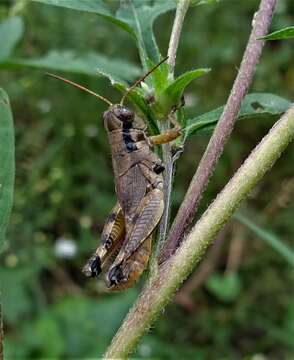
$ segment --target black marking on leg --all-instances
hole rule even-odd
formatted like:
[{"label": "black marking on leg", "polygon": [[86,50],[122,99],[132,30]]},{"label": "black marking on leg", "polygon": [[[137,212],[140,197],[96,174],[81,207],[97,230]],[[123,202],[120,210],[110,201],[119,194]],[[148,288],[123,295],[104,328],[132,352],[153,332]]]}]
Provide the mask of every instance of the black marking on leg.
[{"label": "black marking on leg", "polygon": [[110,269],[108,277],[109,278],[110,286],[119,284],[121,282],[124,280],[124,276],[121,267],[118,265],[111,269]]},{"label": "black marking on leg", "polygon": [[111,235],[109,235],[105,241],[104,240],[103,244],[107,251],[108,250],[109,250],[113,243],[113,239]]},{"label": "black marking on leg", "polygon": [[91,277],[98,277],[102,270],[101,267],[101,261],[99,256],[96,256],[93,260],[91,264]]},{"label": "black marking on leg", "polygon": [[106,233],[102,235],[101,240],[102,243],[106,249],[107,250],[109,250],[112,245],[113,245],[115,238],[113,234],[114,233]]},{"label": "black marking on leg", "polygon": [[153,171],[157,174],[158,174],[162,173],[165,169],[165,168],[164,166],[160,164],[156,164],[153,169]]},{"label": "black marking on leg", "polygon": [[110,213],[107,219],[107,222],[114,222],[115,221],[117,217],[117,213]]}]

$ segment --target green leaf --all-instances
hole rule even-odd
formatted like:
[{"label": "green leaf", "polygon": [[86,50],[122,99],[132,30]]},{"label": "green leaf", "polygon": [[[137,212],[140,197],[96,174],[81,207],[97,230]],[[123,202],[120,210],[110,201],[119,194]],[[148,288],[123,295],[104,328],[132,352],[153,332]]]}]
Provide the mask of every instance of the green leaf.
[{"label": "green leaf", "polygon": [[208,73],[211,70],[208,68],[200,68],[198,69],[192,70],[185,73],[176,78],[164,91],[164,95],[169,98],[170,98],[172,103],[174,104],[178,104],[185,89],[188,84],[193,80]]},{"label": "green leaf", "polygon": [[269,34],[265,36],[260,38],[260,39],[269,40],[278,40],[294,38],[294,26],[290,26],[276,31]]},{"label": "green leaf", "polygon": [[151,7],[146,0],[136,0],[125,2],[121,2],[120,7],[114,15],[102,0],[91,1],[87,0],[33,0],[35,2],[67,8],[74,10],[83,11],[94,13],[102,17],[106,20],[116,25],[131,34],[136,41],[138,46],[142,62],[147,71],[147,67],[146,60],[148,56],[152,61],[157,62],[159,61],[159,53],[153,32],[153,24],[157,17],[162,14],[175,8],[177,4],[172,0],[155,2]]},{"label": "green leaf", "polygon": [[222,0],[190,0],[190,6],[207,5],[211,5],[219,3]]},{"label": "green leaf", "polygon": [[0,247],[4,240],[6,229],[8,223],[13,201],[14,175],[15,170],[14,147],[14,131],[13,120],[8,97],[4,90],[0,88],[0,157],[1,161],[0,178]]},{"label": "green leaf", "polygon": [[237,299],[240,294],[242,288],[241,283],[240,277],[235,273],[230,273],[223,275],[215,274],[209,277],[206,283],[206,288],[220,300],[226,302],[231,302]]},{"label": "green leaf", "polygon": [[123,29],[132,35],[135,35],[133,29],[126,23],[116,18],[114,14],[110,10],[103,0],[98,0],[92,1],[86,0],[33,0],[34,2],[61,7],[67,8],[72,10],[83,11],[97,14],[106,20],[114,24]]},{"label": "green leaf", "polygon": [[[267,93],[253,93],[246,96],[242,103],[241,109],[238,116],[237,120],[260,119],[276,119],[290,107],[291,102],[276,95]],[[184,129],[186,138],[192,134],[195,134],[201,131],[213,130],[223,111],[224,107],[223,106],[191,119],[187,119],[187,127]]]},{"label": "green leaf", "polygon": [[2,61],[8,57],[11,53],[22,36],[23,34],[24,28],[22,19],[19,17],[12,17],[5,20],[0,23],[0,38],[2,39],[0,49],[0,61]]},{"label": "green leaf", "polygon": [[211,70],[207,68],[200,68],[193,70],[189,71],[181,75],[168,85],[161,93],[158,97],[157,102],[154,106],[156,110],[161,116],[162,118],[166,118],[167,115],[175,105],[179,105],[181,98],[186,87],[191,81],[209,72]]},{"label": "green leaf", "polygon": [[241,213],[235,213],[234,218],[254,232],[257,236],[270,246],[288,261],[288,263],[294,267],[294,250],[293,250],[283,243],[281,239],[280,239],[275,235],[261,227]]},{"label": "green leaf", "polygon": [[270,332],[271,336],[276,340],[289,347],[289,349],[294,349],[294,345],[293,341],[294,335],[294,305],[293,301],[291,301],[286,305],[285,303],[285,309],[283,312],[282,319],[281,317],[281,322],[275,326],[271,326]]},{"label": "green leaf", "polygon": [[155,2],[152,6],[148,4],[148,2],[144,0],[133,0],[135,1],[122,2],[120,7],[116,15],[118,19],[122,20],[132,28],[136,36],[142,62],[146,71],[147,69],[147,57],[155,63],[160,62],[160,54],[155,39],[153,31],[153,26],[154,22],[158,16],[171,10],[175,9],[176,5],[175,1],[161,1]]},{"label": "green leaf", "polygon": [[34,0],[32,1],[55,6],[63,7],[75,10],[96,13],[100,15],[107,16],[112,16],[110,9],[108,8],[104,2],[105,1],[97,0],[92,1],[86,0]]},{"label": "green leaf", "polygon": [[[152,85],[154,89],[154,93],[155,97],[159,96],[162,91],[168,87],[169,81],[168,77],[169,71],[169,65],[165,62],[164,62],[155,70],[153,72],[150,77],[151,77],[152,81]],[[149,69],[150,69],[156,65],[156,64],[152,62],[148,62]]]},{"label": "green leaf", "polygon": [[[66,351],[64,342],[63,335],[59,326],[58,322],[54,316],[48,311],[44,315],[39,317],[34,325],[35,325],[33,331],[28,327],[26,330],[26,335],[29,335],[30,338],[33,338],[34,342],[38,344],[38,347],[42,349],[42,358],[52,359],[56,359],[61,358],[63,353]],[[37,344],[31,344],[36,345]]]},{"label": "green leaf", "polygon": [[[20,268],[14,268],[12,269],[2,268],[0,274],[1,291],[3,291],[1,298],[3,306],[5,310],[3,314],[4,316],[4,321],[8,324],[17,324],[21,318],[29,314],[32,309],[33,305],[31,301],[29,289],[29,283],[33,277],[32,270],[26,267]],[[19,301],[15,301],[16,298]]]},{"label": "green leaf", "polygon": [[136,77],[140,74],[139,68],[135,65],[123,60],[119,59],[108,58],[108,57],[92,52],[82,55],[76,55],[73,51],[69,50],[58,51],[52,50],[46,55],[40,58],[24,59],[9,59],[4,65],[7,67],[16,67],[25,66],[37,68],[71,72],[94,76],[102,75],[113,79],[117,81],[122,81],[134,79]]},{"label": "green leaf", "polygon": [[59,303],[54,305],[54,314],[59,325],[62,334],[64,334],[64,343],[70,358],[82,358],[84,354],[88,354],[91,350],[96,352],[96,359],[99,352],[101,357],[103,351],[121,322],[138,293],[133,288],[129,291],[105,298],[95,299],[91,299],[78,296],[65,298]]}]

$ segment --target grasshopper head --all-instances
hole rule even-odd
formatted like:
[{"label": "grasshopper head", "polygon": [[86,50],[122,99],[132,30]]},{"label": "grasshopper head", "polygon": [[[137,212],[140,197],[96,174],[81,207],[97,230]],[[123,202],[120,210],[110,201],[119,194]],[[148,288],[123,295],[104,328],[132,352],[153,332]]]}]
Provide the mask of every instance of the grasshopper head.
[{"label": "grasshopper head", "polygon": [[104,124],[106,130],[111,131],[126,128],[130,128],[132,125],[134,118],[134,114],[131,110],[126,107],[119,104],[115,104],[115,105],[109,107],[109,109],[103,114]]}]

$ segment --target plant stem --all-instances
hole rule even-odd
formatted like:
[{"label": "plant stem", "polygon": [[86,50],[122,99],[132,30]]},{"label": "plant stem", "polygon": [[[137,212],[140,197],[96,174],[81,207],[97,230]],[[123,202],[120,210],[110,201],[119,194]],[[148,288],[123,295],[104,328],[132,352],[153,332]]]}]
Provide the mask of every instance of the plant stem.
[{"label": "plant stem", "polygon": [[[164,211],[160,225],[160,232],[157,251],[158,253],[166,238],[169,220],[170,208],[171,195],[173,176],[173,161],[171,152],[171,148],[170,144],[166,144],[162,146],[163,160],[165,165],[164,180],[164,196],[165,206]],[[169,77],[172,79],[174,76],[174,71],[177,51],[179,43],[179,40],[185,16],[189,7],[190,0],[179,0],[177,7],[169,44],[168,53],[168,58],[167,62],[169,66]],[[161,133],[170,128],[170,120],[168,119],[161,123]]]},{"label": "plant stem", "polygon": [[[159,229],[159,239],[156,254],[156,258],[158,257],[159,253],[163,246],[167,234],[169,222],[170,212],[171,193],[172,189],[173,175],[174,168],[173,167],[173,161],[171,151],[171,147],[169,143],[162,145],[162,159],[165,167],[164,176],[164,210],[160,224]],[[161,128],[161,132],[168,130],[170,126],[169,120],[162,122]],[[156,261],[157,264],[157,258]]]},{"label": "plant stem", "polygon": [[173,77],[175,65],[177,49],[178,49],[179,40],[185,16],[187,11],[189,7],[190,0],[179,0],[178,3],[175,16],[175,20],[174,21],[170,39],[168,51],[168,56],[169,72],[171,77]]},{"label": "plant stem", "polygon": [[175,254],[160,267],[158,274],[144,289],[115,336],[103,359],[125,359],[134,348],[142,336],[150,327],[152,323],[170,300],[172,296],[183,281],[191,272],[219,231],[229,219],[242,201],[273,165],[290,142],[294,137],[294,106],[292,106],[273,127],[265,138],[259,143],[233,177],[198,221]]},{"label": "plant stem", "polygon": [[166,242],[160,256],[160,264],[167,259],[174,253],[182,239],[196,212],[205,189],[226,143],[233,129],[234,124],[240,109],[241,103],[247,92],[251,82],[265,42],[257,39],[266,35],[271,22],[273,11],[277,0],[261,0],[259,10],[255,14],[252,23],[252,29],[246,49],[244,53],[240,68],[224,110],[216,127],[198,167],[172,226],[169,237]]}]

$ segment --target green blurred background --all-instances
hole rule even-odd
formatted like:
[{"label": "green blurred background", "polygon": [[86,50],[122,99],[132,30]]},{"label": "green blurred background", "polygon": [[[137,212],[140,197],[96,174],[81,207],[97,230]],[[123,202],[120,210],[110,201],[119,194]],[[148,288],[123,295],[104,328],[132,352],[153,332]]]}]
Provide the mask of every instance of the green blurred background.
[{"label": "green blurred background", "polygon": [[[6,63],[0,64],[1,85],[9,94],[14,115],[16,138],[16,180],[14,206],[7,237],[1,257],[0,277],[4,310],[5,334],[5,351],[7,359],[49,358],[54,359],[87,358],[102,354],[143,284],[123,293],[107,294],[99,281],[85,279],[80,271],[86,259],[97,245],[104,220],[115,201],[110,152],[101,118],[105,105],[77,90],[44,76],[46,68]],[[280,246],[287,245],[291,247],[294,233],[293,204],[294,183],[293,166],[293,144],[286,151],[273,169],[252,193],[241,210],[257,225],[264,236],[260,236],[236,219],[230,222],[202,264],[201,269],[168,307],[137,348],[135,357],[167,359],[294,359],[294,337],[293,268],[284,257],[264,240],[272,233]],[[186,18],[178,52],[176,74],[198,67],[210,67],[212,71],[189,86],[185,93],[187,114],[194,116],[213,109],[225,103],[237,71],[251,28],[251,19],[260,2],[253,0],[244,1],[226,0],[215,5],[190,8]],[[137,50],[129,35],[95,15],[24,1],[2,1],[0,5],[0,20],[5,21],[10,16],[19,16],[23,22],[23,33],[13,53],[15,59],[41,58],[51,50],[71,52],[83,56],[93,51],[119,61],[136,64],[137,68],[125,75],[131,83],[140,73]],[[250,92],[270,92],[291,100],[294,96],[294,42],[289,41],[267,42]],[[257,121],[251,120],[238,123],[214,174],[202,203],[201,212],[206,208],[273,123],[270,118]],[[210,136],[209,132],[190,138],[177,168],[173,198],[173,214],[180,203]],[[112,89],[108,80],[100,77],[61,72],[67,77],[81,83],[116,102],[121,95]],[[154,29],[161,52],[166,53],[174,15],[172,11],[158,17]],[[271,31],[294,23],[294,4],[293,0],[279,0]],[[114,8],[119,4],[113,0],[107,4]]]}]

